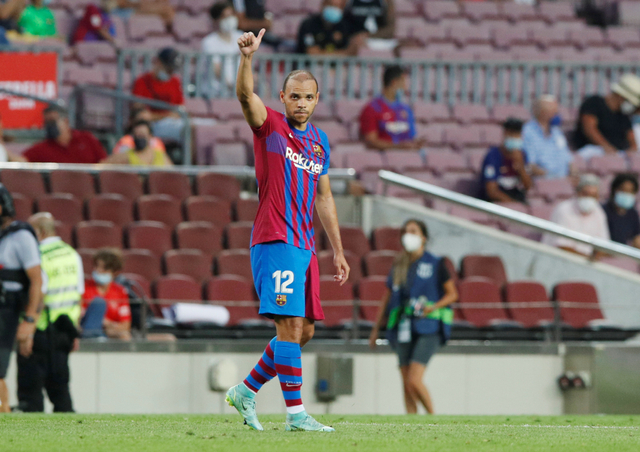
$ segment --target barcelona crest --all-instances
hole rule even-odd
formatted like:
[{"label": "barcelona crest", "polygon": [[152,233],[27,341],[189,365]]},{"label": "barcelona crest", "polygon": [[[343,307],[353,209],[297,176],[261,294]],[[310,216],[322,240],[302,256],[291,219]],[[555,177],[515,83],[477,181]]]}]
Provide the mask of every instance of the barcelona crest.
[{"label": "barcelona crest", "polygon": [[287,300],[286,295],[284,295],[278,294],[280,295],[276,295],[276,304],[279,306],[283,306],[286,304]]},{"label": "barcelona crest", "polygon": [[323,154],[323,150],[321,146],[319,145],[314,145],[313,147],[313,151],[318,157],[322,157]]}]

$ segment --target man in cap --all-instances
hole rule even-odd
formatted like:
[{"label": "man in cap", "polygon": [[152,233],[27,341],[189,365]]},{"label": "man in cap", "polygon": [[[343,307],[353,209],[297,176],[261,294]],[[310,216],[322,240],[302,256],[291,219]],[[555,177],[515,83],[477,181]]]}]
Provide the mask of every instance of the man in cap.
[{"label": "man in cap", "polygon": [[580,156],[587,160],[594,156],[609,154],[614,154],[620,151],[635,152],[637,148],[630,117],[640,106],[640,78],[635,75],[629,73],[623,75],[618,81],[612,84],[610,93],[605,96],[595,95],[586,98],[581,105],[575,135],[575,143]]},{"label": "man in cap", "polygon": [[[152,71],[144,74],[135,80],[132,91],[133,95],[156,100],[179,106],[183,106],[185,102],[180,79],[174,75],[180,65],[180,55],[175,49],[168,47],[162,49],[158,54],[154,62]],[[171,110],[165,110],[151,107],[151,112],[154,136],[165,140],[180,141],[184,124],[178,113]]]},{"label": "man in cap", "polygon": [[18,341],[20,355],[27,357],[32,353],[34,335],[41,308],[42,296],[42,280],[39,249],[36,234],[29,224],[19,221],[14,221],[15,209],[11,195],[7,188],[0,184],[0,348],[0,412],[10,412],[8,390],[4,380],[15,340]]}]

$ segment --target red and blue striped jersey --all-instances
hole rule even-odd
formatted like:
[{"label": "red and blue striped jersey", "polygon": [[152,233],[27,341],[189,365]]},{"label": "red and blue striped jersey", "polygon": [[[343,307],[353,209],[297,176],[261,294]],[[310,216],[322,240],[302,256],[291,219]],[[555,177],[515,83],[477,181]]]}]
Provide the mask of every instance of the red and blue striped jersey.
[{"label": "red and blue striped jersey", "polygon": [[300,248],[315,251],[315,240],[313,224],[313,213],[318,181],[321,175],[327,174],[330,162],[330,149],[327,135],[309,122],[304,132],[291,127],[284,114],[275,111],[267,107],[267,119],[260,128],[253,128],[254,140],[255,167],[259,193],[259,206],[253,229],[251,245],[275,241],[281,241]]}]

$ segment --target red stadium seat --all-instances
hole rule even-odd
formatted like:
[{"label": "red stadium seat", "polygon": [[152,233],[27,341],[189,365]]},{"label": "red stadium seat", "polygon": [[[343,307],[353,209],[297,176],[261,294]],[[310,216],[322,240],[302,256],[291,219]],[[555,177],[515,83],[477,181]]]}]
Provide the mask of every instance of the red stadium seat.
[{"label": "red stadium seat", "polygon": [[459,282],[459,276],[455,266],[453,262],[449,257],[445,256],[442,259],[444,260],[444,264],[449,273],[451,279],[453,279],[455,285],[457,286]]},{"label": "red stadium seat", "polygon": [[67,193],[71,194],[78,199],[83,200],[89,199],[94,196],[96,192],[95,187],[95,181],[93,175],[84,172],[64,170],[50,171],[49,177],[51,192],[56,193]]},{"label": "red stadium seat", "polygon": [[553,202],[557,200],[570,198],[575,192],[570,180],[566,179],[537,179],[535,183],[535,191],[549,202]]},{"label": "red stadium seat", "polygon": [[154,284],[154,289],[155,297],[158,303],[154,305],[156,313],[161,313],[162,308],[168,307],[177,302],[198,303],[202,303],[202,286],[195,280],[189,276],[181,275],[167,275],[157,279]]},{"label": "red stadium seat", "polygon": [[[350,269],[349,281],[356,285],[362,278],[362,266],[360,257],[346,249],[344,253]],[[337,273],[333,263],[334,253],[330,250],[326,251],[322,251],[317,254],[320,275],[329,276],[333,276]]]},{"label": "red stadium seat", "polygon": [[1,171],[0,172],[0,179],[4,186],[12,193],[18,193],[33,199],[37,198],[46,194],[46,191],[43,179],[40,173],[36,171],[26,170],[10,170],[6,169]]},{"label": "red stadium seat", "polygon": [[382,298],[388,289],[387,286],[387,278],[382,276],[370,276],[361,280],[358,287],[359,297],[361,305],[361,312],[364,319],[371,322],[375,322],[376,321],[380,304]]},{"label": "red stadium seat", "polygon": [[[504,291],[508,311],[513,319],[530,328],[547,325],[553,322],[555,316],[553,308],[550,302],[545,288],[542,284],[532,281],[516,281],[506,284]],[[509,303],[529,303],[543,306],[520,307],[522,306],[510,306]]]},{"label": "red stadium seat", "polygon": [[176,172],[160,171],[154,171],[149,174],[148,181],[149,194],[160,194],[169,195],[182,201],[192,195],[191,183],[188,176],[184,174]]},{"label": "red stadium seat", "polygon": [[89,220],[94,220],[111,221],[122,228],[133,221],[133,204],[131,200],[119,194],[101,194],[93,197],[87,203]]},{"label": "red stadium seat", "polygon": [[12,193],[12,196],[16,213],[16,220],[26,221],[33,213],[33,200],[29,197],[19,193]]},{"label": "red stadium seat", "polygon": [[[574,328],[587,328],[592,321],[605,319],[599,305],[599,301],[596,289],[592,284],[581,282],[564,282],[556,285],[553,289],[553,299],[558,305],[561,321],[569,325]],[[580,304],[575,307],[571,304]]]},{"label": "red stadium seat", "polygon": [[158,257],[162,256],[165,252],[173,248],[172,236],[171,231],[165,224],[154,221],[142,221],[131,223],[127,229],[128,248],[146,249],[152,252]]},{"label": "red stadium seat", "polygon": [[494,281],[499,287],[503,287],[507,282],[507,276],[501,257],[496,256],[468,255],[463,258],[461,264],[461,277],[465,279],[471,277],[485,277]]},{"label": "red stadium seat", "polygon": [[241,187],[240,182],[234,176],[211,173],[206,173],[197,175],[196,183],[198,195],[215,196],[219,198],[231,201],[234,201],[239,198]]},{"label": "red stadium seat", "polygon": [[183,221],[181,203],[175,198],[168,195],[146,195],[140,197],[136,203],[138,217],[140,221],[157,221],[165,224],[171,229]]},{"label": "red stadium seat", "polygon": [[232,221],[231,216],[231,205],[229,201],[212,196],[191,196],[185,202],[185,208],[188,221],[192,222],[196,221],[199,222],[203,221],[211,223],[218,227],[223,228]]},{"label": "red stadium seat", "polygon": [[388,276],[395,260],[398,254],[396,251],[386,250],[379,251],[373,251],[364,256],[364,262],[367,276]]},{"label": "red stadium seat", "polygon": [[[357,256],[362,257],[370,251],[370,247],[369,242],[362,229],[357,226],[340,226],[340,232],[344,248],[356,254]],[[329,243],[327,237],[325,243]]]},{"label": "red stadium seat", "polygon": [[387,167],[394,171],[402,173],[407,169],[411,169],[413,170],[423,168],[424,164],[422,157],[417,151],[388,151],[384,153],[384,158]]},{"label": "red stadium seat", "polygon": [[[474,277],[466,278],[461,281],[458,288],[460,307],[465,319],[476,327],[485,327],[496,326],[509,323],[509,318],[505,309],[501,304],[500,288],[492,279],[476,276]],[[474,308],[473,303],[497,303],[496,307],[490,307]]]},{"label": "red stadium seat", "polygon": [[75,229],[76,243],[76,247],[81,248],[96,249],[104,247],[109,247],[122,248],[122,229],[117,225],[109,221],[84,221],[77,224]]},{"label": "red stadium seat", "polygon": [[208,222],[195,221],[197,222],[184,222],[179,224],[176,228],[176,232],[177,244],[179,249],[194,249],[199,250],[209,256],[214,256],[222,250],[222,234],[221,229]]},{"label": "red stadium seat", "polygon": [[128,249],[123,251],[124,263],[123,272],[137,274],[144,277],[151,282],[162,275],[160,258],[147,249]]},{"label": "red stadium seat", "polygon": [[349,323],[353,321],[353,285],[348,280],[342,287],[339,282],[334,281],[332,276],[320,276],[320,295],[323,305],[323,309],[325,316],[323,322],[326,327],[337,327]]},{"label": "red stadium seat", "polygon": [[74,246],[73,239],[73,225],[61,222],[62,221],[54,221],[56,231],[56,235],[60,237],[63,241],[69,245]]},{"label": "red stadium seat", "polygon": [[146,298],[151,298],[152,293],[151,288],[151,284],[149,280],[142,276],[138,274],[132,273],[121,273],[118,277],[122,277],[133,283],[135,293],[139,295],[140,289]]},{"label": "red stadium seat", "polygon": [[[255,300],[253,286],[250,280],[239,276],[231,275],[225,275],[214,278],[206,284],[205,293],[207,300],[223,305],[228,309],[230,316],[228,326],[254,325],[258,323],[262,324],[267,322],[258,315],[258,304]],[[231,302],[234,304],[228,303],[223,302]]]},{"label": "red stadium seat", "polygon": [[372,235],[373,237],[373,241],[374,249],[379,250],[385,250],[400,251],[402,250],[401,237],[401,232],[400,228],[386,227],[381,227],[374,230]]},{"label": "red stadium seat", "polygon": [[85,249],[79,248],[76,250],[79,255],[82,261],[83,267],[83,271],[85,275],[90,275],[93,270],[93,256],[96,250],[92,249]]},{"label": "red stadium seat", "polygon": [[134,173],[115,171],[103,171],[99,173],[99,181],[101,193],[112,193],[119,194],[133,201],[143,195],[143,186],[139,175]]},{"label": "red stadium seat", "polygon": [[164,257],[166,274],[180,274],[189,276],[197,281],[202,282],[212,276],[213,272],[212,257],[196,249],[168,250]]},{"label": "red stadium seat", "polygon": [[438,21],[441,19],[448,17],[458,17],[461,15],[459,3],[455,2],[443,0],[432,0],[424,3],[424,13],[427,19],[431,21]]},{"label": "red stadium seat", "polygon": [[217,273],[220,275],[234,275],[241,276],[250,280],[252,280],[252,275],[250,255],[249,250],[239,249],[234,250],[226,250],[219,253],[216,258],[217,264]]},{"label": "red stadium seat", "polygon": [[258,208],[258,199],[251,198],[249,199],[239,199],[236,203],[235,208],[236,216],[236,220],[242,222],[253,222],[256,216]]},{"label": "red stadium seat", "polygon": [[73,227],[77,223],[83,220],[82,205],[80,201],[72,195],[68,194],[52,194],[48,195],[44,195],[37,199],[36,206],[38,212],[48,212],[52,214],[55,220],[65,223]]},{"label": "red stadium seat", "polygon": [[251,238],[253,226],[253,222],[235,222],[227,225],[226,230],[226,241],[228,249],[249,249],[251,245]]}]

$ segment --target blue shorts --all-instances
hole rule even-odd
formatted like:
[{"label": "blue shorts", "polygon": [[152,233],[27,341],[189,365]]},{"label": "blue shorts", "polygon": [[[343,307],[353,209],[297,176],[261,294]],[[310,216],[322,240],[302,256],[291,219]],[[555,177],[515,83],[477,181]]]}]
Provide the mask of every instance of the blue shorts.
[{"label": "blue shorts", "polygon": [[251,249],[251,264],[255,287],[260,300],[260,314],[266,317],[282,316],[303,317],[313,320],[323,320],[324,316],[320,301],[319,269],[316,255],[312,251],[302,249],[279,241],[254,245]]}]

